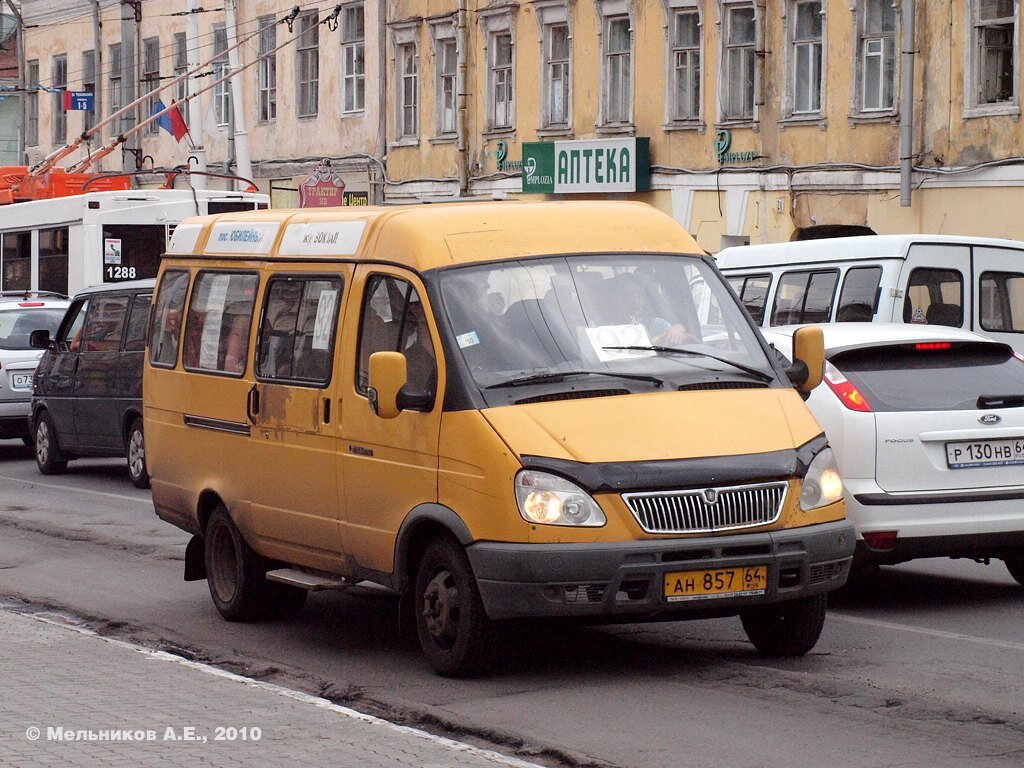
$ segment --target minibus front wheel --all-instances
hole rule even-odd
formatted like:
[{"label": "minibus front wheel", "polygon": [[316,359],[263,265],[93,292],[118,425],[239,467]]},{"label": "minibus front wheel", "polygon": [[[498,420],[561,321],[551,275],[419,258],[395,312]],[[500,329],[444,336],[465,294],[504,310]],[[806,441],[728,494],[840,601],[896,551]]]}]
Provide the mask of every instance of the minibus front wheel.
[{"label": "minibus front wheel", "polygon": [[823,629],[827,606],[826,594],[819,594],[751,608],[741,613],[742,625],[749,639],[758,651],[764,655],[775,657],[790,657],[803,656],[815,646]]},{"label": "minibus front wheel", "polygon": [[424,653],[435,672],[445,677],[469,677],[483,672],[492,660],[496,644],[496,630],[492,621],[488,618],[466,553],[456,541],[442,536],[431,541],[426,548],[417,568],[414,592],[417,635]]}]

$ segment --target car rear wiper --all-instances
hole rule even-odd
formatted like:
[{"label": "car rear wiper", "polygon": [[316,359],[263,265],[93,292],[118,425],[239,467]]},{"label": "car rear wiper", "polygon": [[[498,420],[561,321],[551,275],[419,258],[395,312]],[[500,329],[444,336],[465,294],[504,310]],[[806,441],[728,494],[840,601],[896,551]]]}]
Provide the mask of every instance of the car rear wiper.
[{"label": "car rear wiper", "polygon": [[650,383],[659,388],[665,384],[664,380],[650,375],[623,373],[608,371],[574,370],[575,371],[539,373],[521,376],[484,387],[484,389],[491,389],[522,386],[532,384],[562,381],[569,377],[578,376],[605,376],[640,381]]},{"label": "car rear wiper", "polygon": [[704,351],[687,348],[662,346],[656,345],[638,346],[607,346],[602,349],[610,350],[651,351],[663,353],[687,355],[704,357],[718,361],[756,377],[766,382],[775,381],[775,376],[753,367],[722,357]]},{"label": "car rear wiper", "polygon": [[1024,407],[1024,394],[1016,394],[1012,395],[982,395],[978,397],[977,404],[977,408],[981,409],[986,408],[997,408]]}]

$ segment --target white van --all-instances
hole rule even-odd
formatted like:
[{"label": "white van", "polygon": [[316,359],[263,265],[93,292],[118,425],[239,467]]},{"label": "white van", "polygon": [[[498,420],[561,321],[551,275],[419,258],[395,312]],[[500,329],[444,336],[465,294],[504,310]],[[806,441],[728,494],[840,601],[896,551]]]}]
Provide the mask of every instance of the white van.
[{"label": "white van", "polygon": [[724,248],[716,257],[717,264],[758,325],[765,327],[805,323],[873,321],[943,325],[971,330],[1012,346],[1018,353],[1024,353],[1024,241],[954,236],[910,234],[849,237]]}]

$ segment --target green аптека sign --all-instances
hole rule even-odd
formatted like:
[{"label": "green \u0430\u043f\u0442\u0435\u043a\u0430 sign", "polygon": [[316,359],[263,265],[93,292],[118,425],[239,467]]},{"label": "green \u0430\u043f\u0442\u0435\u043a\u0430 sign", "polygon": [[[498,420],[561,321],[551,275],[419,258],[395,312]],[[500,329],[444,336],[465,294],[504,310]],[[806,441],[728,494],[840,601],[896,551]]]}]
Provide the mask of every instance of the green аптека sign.
[{"label": "green \u0430\u043f\u0442\u0435\u043a\u0430 sign", "polygon": [[609,193],[647,191],[650,187],[649,137],[633,137],[621,139],[544,142],[523,143],[523,193]]}]

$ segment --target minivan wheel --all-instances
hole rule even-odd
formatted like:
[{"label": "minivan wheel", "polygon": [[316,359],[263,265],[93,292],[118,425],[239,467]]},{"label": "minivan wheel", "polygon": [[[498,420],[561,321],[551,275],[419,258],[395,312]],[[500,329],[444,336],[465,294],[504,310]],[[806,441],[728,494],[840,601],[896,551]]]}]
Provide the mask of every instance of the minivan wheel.
[{"label": "minivan wheel", "polygon": [[1020,584],[1024,587],[1024,552],[1018,552],[1004,558],[1004,563],[1011,576]]},{"label": "minivan wheel", "polygon": [[216,608],[224,619],[235,622],[247,622],[261,617],[268,608],[268,588],[263,560],[245,541],[222,504],[213,511],[207,526],[205,540],[205,560],[208,584],[211,596]]},{"label": "minivan wheel", "polygon": [[34,446],[36,462],[40,472],[45,475],[59,474],[65,471],[68,463],[67,459],[58,447],[57,433],[48,411],[43,410],[39,415],[36,422]]},{"label": "minivan wheel", "polygon": [[143,423],[141,418],[135,418],[128,433],[127,448],[127,460],[129,473],[134,486],[138,488],[149,488],[150,480],[146,459],[143,431]]},{"label": "minivan wheel", "polygon": [[762,655],[777,657],[793,657],[805,655],[815,646],[823,629],[827,606],[827,598],[825,594],[811,596],[757,607],[741,612],[741,621],[748,638]]},{"label": "minivan wheel", "polygon": [[478,674],[485,670],[492,660],[496,644],[496,627],[486,614],[467,555],[458,543],[448,538],[436,538],[428,545],[420,561],[416,574],[414,595],[417,633],[423,652],[434,671],[445,677],[466,677]]}]

